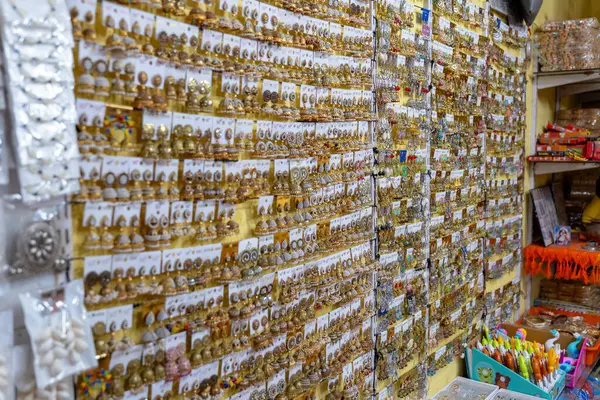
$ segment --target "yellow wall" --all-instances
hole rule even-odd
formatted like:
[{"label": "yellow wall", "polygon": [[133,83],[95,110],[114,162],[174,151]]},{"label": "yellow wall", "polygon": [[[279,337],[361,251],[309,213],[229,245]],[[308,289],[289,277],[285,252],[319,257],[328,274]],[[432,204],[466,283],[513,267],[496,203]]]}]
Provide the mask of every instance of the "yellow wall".
[{"label": "yellow wall", "polygon": [[598,17],[600,16],[600,1],[596,0],[589,0],[590,6],[591,15]]}]

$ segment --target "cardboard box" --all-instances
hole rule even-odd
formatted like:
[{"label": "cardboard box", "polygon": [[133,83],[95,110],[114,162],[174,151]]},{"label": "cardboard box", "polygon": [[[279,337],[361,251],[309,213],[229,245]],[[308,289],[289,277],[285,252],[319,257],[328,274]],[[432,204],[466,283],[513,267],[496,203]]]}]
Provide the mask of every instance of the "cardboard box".
[{"label": "cardboard box", "polygon": [[540,156],[565,156],[568,150],[574,151],[576,153],[580,155],[585,155],[585,145],[575,145],[571,146],[563,145],[536,145],[536,154]]},{"label": "cardboard box", "polygon": [[551,135],[546,134],[542,134],[538,139],[538,144],[549,145],[584,145],[588,141],[587,137],[580,136],[576,137],[558,137]]},{"label": "cardboard box", "polygon": [[[545,392],[536,385],[503,365],[492,358],[487,356],[476,348],[477,340],[473,340],[466,350],[466,364],[468,376],[472,379],[482,381],[486,383],[495,384],[502,389],[506,389],[533,396],[549,400],[557,399],[564,388],[566,383],[566,376],[563,371],[560,371],[560,376],[553,387],[549,392]],[[527,340],[543,343],[553,336],[547,331],[526,328],[527,332]],[[506,324],[500,326],[508,331],[508,336],[514,336],[519,326]],[[563,349],[572,341],[565,336],[558,339],[556,343],[560,343]]]}]

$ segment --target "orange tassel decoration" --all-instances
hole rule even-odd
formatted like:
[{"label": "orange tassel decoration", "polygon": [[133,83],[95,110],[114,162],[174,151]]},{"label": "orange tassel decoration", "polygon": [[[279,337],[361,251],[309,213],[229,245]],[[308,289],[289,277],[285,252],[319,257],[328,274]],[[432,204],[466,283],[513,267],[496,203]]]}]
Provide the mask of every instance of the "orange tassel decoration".
[{"label": "orange tassel decoration", "polygon": [[[582,242],[574,241],[570,246],[556,246],[544,247],[541,245],[532,245],[528,246],[524,249],[525,267],[526,273],[530,275],[542,274],[551,279],[578,280],[582,281],[586,284],[590,283],[595,284],[600,283],[600,256],[595,252],[591,252],[581,249]],[[555,262],[556,268],[553,274],[552,267]]]}]

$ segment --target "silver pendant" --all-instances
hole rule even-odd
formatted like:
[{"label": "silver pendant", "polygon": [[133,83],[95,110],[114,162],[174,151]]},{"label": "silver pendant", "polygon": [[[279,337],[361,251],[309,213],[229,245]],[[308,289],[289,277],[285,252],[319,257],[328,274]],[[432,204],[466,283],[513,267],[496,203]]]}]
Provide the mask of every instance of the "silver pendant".
[{"label": "silver pendant", "polygon": [[64,271],[68,266],[68,261],[60,256],[61,250],[61,243],[60,236],[58,232],[51,223],[44,221],[37,221],[28,225],[17,240],[16,251],[16,260],[10,268],[8,273],[15,275],[26,273],[33,273],[53,270],[56,271]]}]

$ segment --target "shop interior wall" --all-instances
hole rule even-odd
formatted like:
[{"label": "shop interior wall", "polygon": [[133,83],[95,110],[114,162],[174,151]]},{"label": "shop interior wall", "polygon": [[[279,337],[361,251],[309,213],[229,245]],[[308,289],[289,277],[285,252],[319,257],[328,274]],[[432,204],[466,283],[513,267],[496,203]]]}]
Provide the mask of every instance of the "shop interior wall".
[{"label": "shop interior wall", "polygon": [[[600,0],[544,0],[543,5],[531,29],[532,33],[540,26],[547,21],[580,18],[594,16],[600,19]],[[441,370],[433,377],[429,378],[429,397],[436,393],[455,377],[465,375],[464,359],[456,359],[455,361]],[[547,89],[538,92],[537,123],[539,129],[548,122],[554,121],[555,97],[554,89]],[[533,67],[531,65],[528,71],[527,99],[528,103],[527,114],[527,126],[526,135],[533,135],[532,126],[533,111],[530,106],[533,93],[532,87]],[[515,275],[509,275],[495,281],[489,282],[486,291],[492,291],[512,280]],[[41,278],[37,284],[41,287],[51,287],[52,276]],[[524,139],[526,156],[532,154],[529,136]],[[550,176],[536,177],[536,186],[539,186],[550,180]],[[525,194],[531,189],[529,183],[528,168],[525,168]],[[538,284],[535,280],[532,284],[532,296],[534,299],[537,292]],[[529,205],[526,195],[524,213]],[[522,309],[525,309],[525,301],[532,301],[527,298],[522,304]],[[525,291],[525,279],[523,278],[522,286]],[[569,100],[561,106],[567,108]],[[417,4],[421,2],[417,0],[412,2]],[[470,0],[479,3],[484,1]]]},{"label": "shop interior wall", "polygon": [[[544,0],[542,7],[530,29],[533,34],[538,27],[549,21],[595,17],[600,18],[600,0]],[[525,143],[525,155],[532,155],[536,150],[531,148],[531,136],[537,136],[546,124],[555,120],[555,112],[556,104],[555,89],[551,88],[538,91],[536,124],[537,130],[533,130],[533,109],[530,104],[533,94],[533,77],[534,65],[531,64],[528,71],[527,100],[527,125]],[[525,301],[531,303],[538,297],[540,277],[533,277],[528,283],[524,277],[522,284],[524,291],[528,295]],[[529,168],[525,167],[524,190],[526,194],[535,187],[545,186],[551,182],[552,176],[548,175],[535,176],[534,186],[530,186]],[[575,103],[572,98],[563,98],[561,102],[561,108],[575,107]],[[524,215],[529,215],[528,208],[533,206],[525,195]],[[524,241],[528,240],[524,231]]]},{"label": "shop interior wall", "polygon": [[[600,0],[544,0],[542,7],[531,28],[532,33],[547,21],[583,18],[593,16],[600,18]],[[465,376],[464,359],[457,359],[433,376],[429,378],[428,387],[429,396],[435,394],[456,376]],[[538,131],[543,125],[554,121],[555,105],[555,89],[547,89],[538,92],[537,121]],[[527,124],[526,135],[524,139],[526,156],[532,154],[530,135],[534,135],[531,122],[534,114],[531,105],[533,90],[532,82],[534,69],[532,64],[527,73],[528,82],[527,89]],[[493,291],[513,280],[516,275],[508,274],[501,278],[487,283],[486,292]],[[539,280],[535,279],[528,284],[531,286],[530,297],[524,296],[521,306],[523,312],[527,302],[531,302],[539,291]],[[528,167],[525,171],[524,190],[526,195],[530,189]],[[551,175],[536,178],[536,187],[550,181]],[[527,295],[527,278],[521,273],[521,283],[523,291]],[[524,195],[524,216],[527,215],[528,197]],[[568,98],[560,107],[566,108],[570,106]],[[523,237],[526,241],[526,236],[524,231]]]}]

